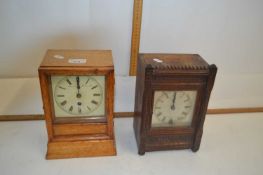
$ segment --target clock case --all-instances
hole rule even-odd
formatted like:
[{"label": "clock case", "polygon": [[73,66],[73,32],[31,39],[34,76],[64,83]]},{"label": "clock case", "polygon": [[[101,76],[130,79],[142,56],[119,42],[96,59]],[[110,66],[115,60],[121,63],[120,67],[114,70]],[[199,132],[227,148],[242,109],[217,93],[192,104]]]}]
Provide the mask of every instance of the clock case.
[{"label": "clock case", "polygon": [[[45,121],[48,135],[48,139],[46,159],[72,158],[76,157],[105,156],[116,155],[115,143],[113,125],[114,127],[113,118],[114,90],[114,68],[112,60],[112,55],[111,51],[92,51],[76,50],[78,51],[70,50],[48,50],[38,70],[42,96]],[[56,76],[54,75],[71,76],[82,75],[105,76],[105,119],[95,119],[91,117],[61,118],[55,118],[54,103],[52,92],[51,76]],[[87,62],[83,64],[79,64],[69,63],[69,59],[86,59]],[[64,59],[55,59],[56,55],[60,55],[64,57]]]},{"label": "clock case", "polygon": [[[217,70],[217,68],[214,64],[208,65],[206,61],[196,54],[139,54],[138,60],[136,84],[135,107],[134,111],[135,113],[133,124],[137,144],[139,151],[137,152],[141,155],[148,151],[166,150],[177,149],[190,149],[194,152],[198,151],[200,145],[207,108],[210,95],[214,82]],[[154,92],[159,90],[174,90],[178,91],[183,90],[196,90],[197,94],[191,126],[189,127],[151,127],[151,121],[153,110],[154,96]]]}]

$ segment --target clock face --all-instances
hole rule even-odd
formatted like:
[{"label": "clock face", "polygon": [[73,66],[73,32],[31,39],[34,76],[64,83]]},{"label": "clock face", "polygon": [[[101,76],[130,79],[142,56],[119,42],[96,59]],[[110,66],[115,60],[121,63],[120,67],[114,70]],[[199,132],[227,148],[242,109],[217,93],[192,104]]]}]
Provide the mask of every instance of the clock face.
[{"label": "clock face", "polygon": [[166,127],[187,126],[191,126],[196,99],[197,91],[155,91],[154,96],[154,101],[152,119],[152,127]]},{"label": "clock face", "polygon": [[96,116],[105,117],[105,76],[52,76],[51,78],[53,94],[55,115],[57,117],[91,117]]}]

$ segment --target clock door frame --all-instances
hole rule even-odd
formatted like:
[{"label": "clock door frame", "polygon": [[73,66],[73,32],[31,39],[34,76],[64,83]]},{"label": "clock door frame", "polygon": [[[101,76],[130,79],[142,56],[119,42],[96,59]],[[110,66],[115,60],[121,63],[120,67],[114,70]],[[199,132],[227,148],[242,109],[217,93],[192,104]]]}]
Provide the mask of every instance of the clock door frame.
[{"label": "clock door frame", "polygon": [[[98,75],[72,75],[74,76],[103,76],[105,77],[104,96],[105,94],[104,103],[104,115],[102,115],[94,117],[81,116],[77,117],[55,117],[55,115],[52,115],[53,122],[57,124],[70,123],[81,123],[85,122],[90,123],[106,123],[107,121],[107,109],[105,104],[107,103],[106,99],[108,95],[107,91],[108,81],[107,74],[105,75],[106,74],[101,75],[97,74]],[[51,77],[52,76],[63,76],[65,75],[53,75],[55,74],[51,75],[49,79],[48,78],[49,83],[47,84],[52,85]],[[51,98],[53,105],[50,107],[52,107],[52,111],[55,111],[54,106],[55,106],[54,103],[53,95]],[[51,92],[54,93],[52,87],[52,86],[51,87]],[[68,74],[67,75],[64,76],[71,76],[73,76]]]},{"label": "clock door frame", "polygon": [[[76,140],[99,139],[113,139],[113,114],[114,80],[114,71],[112,67],[93,68],[81,67],[40,67],[39,70],[39,75],[41,87],[42,96],[44,106],[47,131],[48,131],[48,139],[54,141],[68,140],[69,141]],[[51,83],[50,78],[55,75],[66,76],[86,75],[87,76],[105,76],[105,116],[106,120],[102,120],[76,119],[72,120],[63,118],[59,120],[55,119],[54,104]]]},{"label": "clock door frame", "polygon": [[[157,136],[163,134],[192,134],[197,126],[196,126],[200,111],[201,103],[203,94],[204,96],[204,83],[193,83],[181,82],[181,84],[178,83],[173,80],[169,82],[164,84],[162,82],[158,83],[153,82],[150,91],[148,98],[149,98],[149,102],[151,102],[151,104],[149,104],[148,114],[146,114],[146,118],[148,119],[146,129],[147,127],[148,134],[151,136]],[[154,100],[154,95],[155,91],[188,91],[186,90],[193,91],[197,91],[197,93],[194,105],[194,110],[192,119],[191,126],[184,126],[164,127],[153,127],[152,124],[152,119]]]}]

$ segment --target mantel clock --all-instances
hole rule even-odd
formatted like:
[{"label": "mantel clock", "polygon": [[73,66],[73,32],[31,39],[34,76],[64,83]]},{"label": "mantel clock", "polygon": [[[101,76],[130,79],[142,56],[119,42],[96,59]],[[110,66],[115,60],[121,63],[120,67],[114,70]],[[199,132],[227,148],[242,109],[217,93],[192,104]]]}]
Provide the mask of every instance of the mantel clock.
[{"label": "mantel clock", "polygon": [[114,86],[114,69],[111,51],[96,51],[74,50],[48,50],[39,68],[39,77],[41,88],[44,112],[48,136],[48,146],[46,158],[51,159],[96,156],[116,155],[113,125],[113,108]]},{"label": "mantel clock", "polygon": [[136,86],[135,106],[134,129],[139,152],[142,156],[147,151],[178,149],[191,149],[195,152],[199,149],[207,107],[217,70],[216,65],[208,65],[208,63],[197,54],[140,54],[138,60]]}]

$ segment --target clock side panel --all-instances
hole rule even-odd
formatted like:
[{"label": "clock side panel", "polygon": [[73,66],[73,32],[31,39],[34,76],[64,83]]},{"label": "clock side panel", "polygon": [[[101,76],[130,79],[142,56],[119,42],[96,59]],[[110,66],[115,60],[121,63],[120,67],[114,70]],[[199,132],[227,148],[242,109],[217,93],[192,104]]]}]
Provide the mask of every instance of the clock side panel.
[{"label": "clock side panel", "polygon": [[147,91],[145,89],[147,85],[146,86],[145,80],[146,78],[145,73],[146,75],[145,69],[145,65],[142,58],[142,55],[139,55],[138,59],[136,79],[135,101],[134,112],[133,129],[134,127],[135,136],[139,150],[139,154],[143,154],[143,145],[144,145],[142,137],[143,133],[143,119],[142,117],[143,113],[142,113],[144,104],[143,106],[145,95],[144,93]]},{"label": "clock side panel", "polygon": [[39,75],[40,87],[41,91],[43,106],[44,114],[46,125],[48,135],[48,139],[49,141],[53,138],[54,132],[53,134],[53,129],[52,124],[53,126],[53,120],[52,116],[53,116],[52,100],[50,95],[51,89],[51,85],[50,83],[48,74],[46,74],[46,71],[40,68],[38,69]]},{"label": "clock side panel", "polygon": [[113,70],[109,72],[108,73],[106,76],[106,96],[105,100],[106,107],[107,125],[107,134],[110,138],[114,140],[114,128],[113,130],[114,124],[113,118],[114,108],[114,91],[115,81],[114,70]]},{"label": "clock side panel", "polygon": [[217,69],[216,65],[213,64],[209,66],[209,74],[207,78],[206,85],[206,86],[204,89],[205,92],[204,93],[203,98],[200,105],[200,112],[199,116],[200,119],[196,128],[193,144],[191,149],[195,152],[199,150],[200,145],[203,132],[203,127],[205,120],[206,115],[209,101],[211,93],[212,90],[214,85],[215,79],[217,73]]}]

